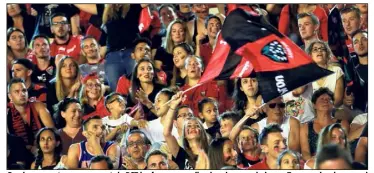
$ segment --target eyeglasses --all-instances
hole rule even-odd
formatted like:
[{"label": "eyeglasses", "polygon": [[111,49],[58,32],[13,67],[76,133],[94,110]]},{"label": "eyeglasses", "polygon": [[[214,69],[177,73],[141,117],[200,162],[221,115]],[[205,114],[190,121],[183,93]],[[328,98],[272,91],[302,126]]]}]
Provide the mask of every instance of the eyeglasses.
[{"label": "eyeglasses", "polygon": [[326,48],[322,47],[318,48],[314,48],[313,47],[312,52],[322,52],[320,51],[325,52],[328,50]]},{"label": "eyeglasses", "polygon": [[55,26],[60,25],[64,25],[69,24],[65,21],[60,21],[62,22],[53,22],[52,25]]},{"label": "eyeglasses", "polygon": [[143,145],[146,143],[143,141],[136,141],[134,142],[129,142],[128,145],[130,147],[132,147],[136,145],[138,146]]},{"label": "eyeglasses", "polygon": [[276,107],[277,104],[278,106],[278,108],[285,108],[285,103],[271,103],[270,105],[269,103],[269,108],[273,108],[272,109]]},{"label": "eyeglasses", "polygon": [[193,114],[189,113],[183,113],[178,115],[177,114],[177,119],[183,117],[185,119],[186,118],[193,117]]},{"label": "eyeglasses", "polygon": [[100,88],[101,86],[101,84],[86,84],[87,88],[91,89],[95,87],[96,88]]},{"label": "eyeglasses", "polygon": [[108,103],[110,104],[114,102],[117,101],[120,103],[122,103],[127,104],[125,100],[123,98],[117,97],[115,98]]}]

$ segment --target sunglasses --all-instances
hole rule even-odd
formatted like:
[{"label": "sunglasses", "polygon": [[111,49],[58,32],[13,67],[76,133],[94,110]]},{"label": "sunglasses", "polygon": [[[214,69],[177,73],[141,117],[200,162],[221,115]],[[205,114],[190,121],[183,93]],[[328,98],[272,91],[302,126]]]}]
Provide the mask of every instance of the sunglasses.
[{"label": "sunglasses", "polygon": [[269,103],[269,108],[273,108],[272,109],[276,107],[278,104],[278,108],[285,108],[286,104],[285,106],[285,103],[271,103],[270,105]]}]

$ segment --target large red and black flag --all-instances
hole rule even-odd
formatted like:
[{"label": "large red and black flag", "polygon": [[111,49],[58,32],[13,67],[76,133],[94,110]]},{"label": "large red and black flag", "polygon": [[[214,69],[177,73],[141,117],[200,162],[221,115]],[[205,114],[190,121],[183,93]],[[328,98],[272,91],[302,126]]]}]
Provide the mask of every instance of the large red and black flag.
[{"label": "large red and black flag", "polygon": [[[221,32],[223,40],[229,44],[232,51],[239,56],[244,57],[250,61],[256,74],[259,84],[259,89],[265,103],[299,87],[319,79],[332,73],[331,71],[318,67],[307,54],[296,45],[289,39],[268,23],[263,17],[251,12],[247,12],[239,8],[232,11],[227,17],[222,28]],[[226,63],[233,61],[235,58],[220,57]],[[223,72],[221,67],[215,67],[220,73],[216,78],[220,78]],[[214,69],[207,67],[206,72]],[[240,61],[246,61],[240,58]]]},{"label": "large red and black flag", "polygon": [[218,80],[233,79],[239,77],[244,77],[248,76],[254,70],[249,60],[240,56],[236,54],[231,49],[229,44],[222,39],[221,33],[219,33],[217,37],[216,45],[212,54],[212,56],[204,71],[199,83],[200,84],[207,82],[214,79]]}]

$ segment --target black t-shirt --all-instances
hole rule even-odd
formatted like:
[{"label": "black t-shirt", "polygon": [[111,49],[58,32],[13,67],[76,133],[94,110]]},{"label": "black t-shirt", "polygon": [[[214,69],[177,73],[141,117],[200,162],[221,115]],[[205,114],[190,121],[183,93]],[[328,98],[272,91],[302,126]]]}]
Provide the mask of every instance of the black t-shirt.
[{"label": "black t-shirt", "polygon": [[69,23],[71,23],[70,18],[75,15],[79,14],[80,10],[76,7],[74,5],[66,4],[32,4],[31,7],[35,9],[38,13],[37,18],[37,24],[35,30],[36,33],[43,34],[47,35],[47,36],[52,38],[53,36],[50,29],[51,24],[50,23],[50,17],[55,13],[64,13],[68,19]]},{"label": "black t-shirt", "polygon": [[238,154],[238,161],[239,165],[240,165],[245,168],[249,167],[261,161],[262,160],[258,158],[258,160],[249,160],[243,155],[245,154],[239,153]]},{"label": "black t-shirt", "polygon": [[[120,50],[125,48],[128,49],[133,47],[133,42],[139,35],[139,28],[138,30],[140,11],[141,13],[142,7],[138,4],[131,4],[130,9],[127,14],[125,18],[120,18],[115,20],[111,20],[106,23],[102,28],[103,31],[100,43],[106,42],[107,49],[107,53],[114,51]],[[118,15],[121,16],[121,14]]]},{"label": "black t-shirt", "polygon": [[365,112],[367,111],[366,108],[367,108],[368,96],[368,65],[361,65],[361,64],[357,66],[356,70],[357,72],[355,76],[354,88],[355,102],[355,107],[356,107]]},{"label": "black t-shirt", "polygon": [[154,59],[156,62],[156,60],[161,61],[163,65],[162,66],[161,68],[168,74],[166,75],[172,74],[173,69],[174,65],[173,59],[173,55],[168,53],[163,47],[161,47],[157,49]]},{"label": "black t-shirt", "polygon": [[172,156],[172,160],[178,165],[179,169],[189,170],[193,170],[194,169],[190,164],[188,159],[188,155],[184,149],[180,147],[178,152],[177,157]]},{"label": "black t-shirt", "polygon": [[7,168],[10,169],[14,168],[15,167],[14,165],[18,162],[24,162],[25,164],[25,168],[29,168],[33,160],[34,159],[32,154],[27,150],[25,146],[26,146],[25,142],[19,137],[13,135],[7,134],[7,150],[9,153],[9,155],[7,155]]},{"label": "black t-shirt", "polygon": [[221,136],[220,131],[220,125],[218,121],[216,121],[213,126],[207,129],[204,130],[213,138],[213,139],[217,137],[217,135]]},{"label": "black t-shirt", "polygon": [[35,64],[35,67],[31,76],[31,79],[33,83],[40,84],[46,86],[48,85],[49,81],[55,77],[56,73],[55,57],[51,57],[50,60],[50,65],[44,70],[40,70]]},{"label": "black t-shirt", "polygon": [[368,137],[368,122],[362,132],[361,136],[359,137]]},{"label": "black t-shirt", "polygon": [[51,115],[53,115],[55,111],[54,110],[54,105],[55,105],[59,102],[56,95],[56,83],[55,79],[52,79],[47,86],[48,90],[47,97],[47,108],[49,111]]}]

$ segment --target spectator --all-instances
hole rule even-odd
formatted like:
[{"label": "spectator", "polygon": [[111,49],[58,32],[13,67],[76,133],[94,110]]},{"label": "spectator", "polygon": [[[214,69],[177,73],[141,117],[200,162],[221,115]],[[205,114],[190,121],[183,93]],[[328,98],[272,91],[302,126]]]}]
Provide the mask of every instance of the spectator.
[{"label": "spectator", "polygon": [[32,63],[32,62],[27,59],[18,59],[13,62],[12,71],[12,77],[15,78],[19,78],[23,80],[27,89],[28,94],[30,102],[31,101],[37,101],[41,102],[46,103],[47,95],[47,88],[43,86],[36,84],[33,83],[31,79],[34,67]]},{"label": "spectator", "polygon": [[352,169],[352,162],[353,164],[352,158],[349,152],[343,149],[339,146],[335,144],[328,144],[330,145],[323,146],[321,150],[317,153],[315,168],[318,169],[329,169],[331,170]]},{"label": "spectator", "polygon": [[[253,110],[256,110],[262,103],[262,98],[259,91],[258,81],[255,73],[251,73],[249,77],[247,78],[238,78],[235,83],[235,87],[233,96],[234,100],[234,105],[233,110],[237,112],[238,112],[239,116],[242,117],[246,114],[252,112],[256,112]],[[246,125],[251,125],[263,119],[266,115],[260,112],[259,110],[259,113],[249,117],[249,118],[251,118],[246,121]]]},{"label": "spectator", "polygon": [[267,115],[267,117],[258,122],[254,124],[252,124],[252,127],[258,131],[260,131],[268,125],[274,123],[279,125],[282,129],[282,134],[283,136],[286,140],[288,148],[294,151],[300,151],[300,133],[299,128],[300,130],[300,125],[299,121],[295,118],[294,117],[285,115],[285,104],[282,99],[283,98],[279,97],[270,101],[264,106],[265,108],[265,112]]},{"label": "spectator", "polygon": [[82,110],[81,105],[78,100],[71,98],[66,98],[61,101],[57,104],[57,109],[54,115],[54,119],[56,120],[56,127],[58,128],[58,132],[61,137],[61,143],[62,149],[61,154],[63,155],[67,155],[70,145],[81,142],[85,140],[85,138],[82,133],[83,132],[82,123]]},{"label": "spectator", "polygon": [[279,125],[275,124],[270,124],[264,128],[261,132],[259,139],[262,151],[265,155],[261,162],[255,164],[248,169],[250,169],[254,170],[271,169],[278,169],[277,160],[277,159],[281,152],[287,149],[287,145],[286,140],[282,135],[282,131],[283,131]]},{"label": "spectator", "polygon": [[[168,103],[167,103],[175,93],[173,90],[167,88],[163,88],[162,90],[158,92],[154,100],[155,100],[154,104],[144,95],[140,97],[139,98],[140,102],[145,105],[149,108],[150,107],[150,109],[158,118],[154,120],[152,120],[148,122],[146,127],[145,127],[139,130],[143,131],[146,134],[150,141],[152,145],[157,142],[161,142],[165,141],[163,134],[164,125],[161,123],[165,122],[165,120],[167,112],[170,107]],[[179,137],[177,130],[174,126],[172,130],[172,135],[176,137],[177,140]]]},{"label": "spectator", "polygon": [[358,141],[368,121],[368,114],[366,113],[362,113],[364,114],[357,115],[353,120],[350,125],[350,133],[348,134],[348,138],[350,142],[351,140],[351,146],[353,145],[355,146],[351,147],[351,150],[354,150],[356,147]]},{"label": "spectator", "polygon": [[[34,56],[30,56],[27,58],[31,59],[35,66],[32,76],[32,81],[38,84],[42,84],[46,86],[47,86],[50,80],[55,77],[56,73],[56,61],[55,57],[51,57],[50,54],[50,45],[49,38],[44,35],[36,35],[35,37],[34,35],[32,47]],[[57,63],[58,65],[58,60]]]},{"label": "spectator", "polygon": [[145,169],[147,165],[145,160],[145,156],[150,147],[151,144],[147,137],[143,132],[138,130],[135,130],[130,132],[127,136],[126,141],[126,149],[127,153],[128,154],[123,157],[123,162],[122,166],[126,169],[128,170],[132,170],[137,169],[135,170],[141,169],[139,170]]},{"label": "spectator", "polygon": [[87,36],[81,39],[81,46],[82,54],[86,59],[87,63],[86,63],[79,65],[80,70],[83,76],[85,76],[92,73],[97,73],[102,84],[107,82],[107,78],[106,78],[104,66],[105,62],[104,58],[101,57],[100,53],[100,49],[98,43],[94,37],[90,36]]},{"label": "spectator", "polygon": [[116,88],[116,92],[120,93],[127,96],[129,95],[130,88],[131,84],[130,79],[131,81],[131,77],[134,68],[139,61],[144,58],[148,58],[151,59],[151,44],[152,44],[150,40],[146,38],[139,38],[134,41],[134,50],[133,48],[131,55],[131,59],[129,56],[126,60],[126,67],[122,69],[126,71],[124,73],[119,79]]},{"label": "spectator", "polygon": [[[323,128],[319,134],[318,139],[317,150],[317,154],[322,148],[322,147],[328,144],[336,144],[343,149],[349,152],[350,154],[350,149],[347,134],[340,123],[334,123]],[[305,164],[304,168],[307,169],[313,169],[315,165],[315,157],[310,158]]]},{"label": "spectator", "polygon": [[354,106],[367,113],[367,109],[368,105],[367,106],[368,98],[368,32],[359,30],[352,35],[353,41],[354,49],[358,56],[358,64],[357,64],[353,67],[354,69],[355,74],[353,86],[353,95],[352,94],[351,94],[346,97],[351,98],[352,98],[352,96],[356,97],[355,98]]},{"label": "spectator", "polygon": [[58,103],[60,101],[67,97],[74,98],[78,98],[78,93],[81,86],[81,76],[80,71],[78,65],[75,60],[71,57],[66,56],[60,60],[57,66],[56,77],[50,81],[46,88],[48,88],[47,99],[48,104],[47,105],[48,109],[52,114],[54,111],[54,105]]},{"label": "spectator", "polygon": [[56,56],[60,54],[65,56],[69,56],[71,57],[80,64],[81,64],[85,61],[84,60],[81,56],[81,42],[82,36],[80,35],[72,35],[70,34],[71,28],[67,17],[68,16],[63,13],[56,13],[50,16],[51,31],[54,35],[54,39],[50,46],[51,50],[51,56]]},{"label": "spectator", "polygon": [[177,139],[178,143],[178,144],[182,145],[183,139],[180,137],[182,137],[184,124],[187,119],[194,117],[192,109],[189,106],[185,105],[181,105],[177,107],[176,107],[174,115],[174,124],[178,131],[179,139]]},{"label": "spectator", "polygon": [[361,24],[362,24],[361,19],[361,13],[359,9],[355,7],[344,7],[340,12],[342,20],[343,23],[342,23],[344,30],[347,36],[346,43],[348,47],[350,53],[354,51],[354,48],[352,42],[352,34],[358,30],[362,27]]},{"label": "spectator", "polygon": [[[239,121],[234,127],[230,133],[230,139],[233,141],[237,142],[238,148],[239,148],[238,159],[238,167],[242,169],[247,169],[251,166],[261,161],[262,156],[261,155],[261,149],[258,144],[258,137],[259,135],[257,130],[249,126],[243,125],[242,126],[243,123]],[[239,128],[240,132],[237,132]]]},{"label": "spectator", "polygon": [[344,92],[344,81],[343,77],[344,73],[340,67],[329,64],[332,54],[330,49],[327,43],[320,41],[316,40],[318,41],[313,41],[307,49],[306,51],[312,58],[315,63],[320,67],[334,72],[334,73],[326,77],[320,79],[312,83],[314,92],[320,88],[322,87],[326,87],[331,90],[334,94],[334,105],[336,108],[340,106],[341,106],[343,100]]},{"label": "spectator", "polygon": [[177,12],[178,18],[185,22],[188,22],[194,20],[196,16],[195,15],[192,11],[191,8],[191,4],[181,4],[177,5]]},{"label": "spectator", "polygon": [[349,133],[349,123],[345,120],[340,120],[336,118],[333,118],[332,114],[333,108],[333,93],[327,88],[321,88],[314,92],[312,97],[312,101],[315,111],[315,116],[314,120],[308,122],[301,125],[300,132],[300,137],[301,151],[303,159],[306,160],[310,159],[311,157],[315,155],[317,148],[318,133],[320,133],[320,130],[329,125],[335,123],[341,123],[344,129]]},{"label": "spectator", "polygon": [[144,127],[144,126],[146,122],[143,120],[139,121],[135,120],[126,113],[125,114],[126,106],[126,100],[118,93],[112,93],[105,97],[104,105],[110,114],[110,115],[102,118],[103,122],[103,123],[106,127],[107,132],[106,141],[115,141],[120,144],[124,135],[123,134],[130,128],[135,126]]},{"label": "spectator", "polygon": [[291,169],[296,170],[300,169],[300,159],[299,154],[291,150],[285,150],[280,154],[279,155],[277,161],[278,169],[286,169],[290,170]]},{"label": "spectator", "polygon": [[205,29],[206,27],[207,34],[206,38],[210,41],[203,44],[202,45],[202,41],[205,41],[204,37],[198,37],[198,39],[196,43],[196,52],[195,54],[202,57],[204,64],[208,64],[212,55],[213,51],[213,48],[215,45],[218,34],[220,32],[222,25],[221,19],[218,17],[213,15],[209,15],[205,21]]},{"label": "spectator", "polygon": [[216,138],[220,137],[220,125],[218,119],[219,112],[218,111],[218,104],[214,99],[208,98],[203,98],[198,104],[199,116],[204,122],[203,126],[206,131],[213,139]]},{"label": "spectator", "polygon": [[26,144],[26,148],[33,153],[37,151],[34,145],[34,136],[37,132],[37,131],[45,126],[48,127],[53,128],[54,124],[50,114],[43,103],[34,101],[33,102],[29,102],[27,90],[24,81],[21,79],[15,78],[10,81],[7,89],[9,98],[11,102],[7,106],[7,128],[10,134],[13,134],[22,138]]},{"label": "spectator", "polygon": [[[221,114],[218,119],[220,124],[220,133],[222,137],[226,137],[227,138],[229,137],[231,132],[233,129],[234,125],[238,123],[239,119],[239,115],[236,112],[232,111],[228,111]],[[232,140],[235,138],[231,138]]]},{"label": "spectator", "polygon": [[127,60],[131,55],[133,43],[139,33],[138,24],[139,26],[139,18],[141,10],[147,6],[142,4],[106,4],[102,16],[103,25],[102,29],[103,31],[100,42],[102,46],[106,46],[107,53],[105,59],[106,59],[105,68],[105,72],[107,76],[109,85],[112,91],[114,91],[117,85],[118,80],[125,72],[123,66],[127,67]]},{"label": "spectator", "polygon": [[60,161],[61,151],[62,150],[61,139],[59,135],[55,129],[49,128],[43,128],[38,131],[38,132],[36,136],[36,145],[38,150],[35,161],[31,164],[31,169],[44,169],[50,170],[54,168]]},{"label": "spectator", "polygon": [[300,32],[301,40],[302,38],[304,43],[301,47],[301,49],[305,50],[305,48],[307,48],[311,42],[315,40],[319,40],[318,33],[320,25],[319,19],[312,13],[301,13],[297,15],[299,32]]},{"label": "spectator", "polygon": [[155,64],[157,69],[161,69],[166,72],[169,77],[172,72],[173,68],[173,47],[177,45],[184,42],[190,45],[192,45],[192,40],[190,35],[188,31],[187,25],[182,21],[178,20],[174,20],[174,21],[170,23],[167,29],[166,38],[161,47],[157,49],[156,53],[154,57]]},{"label": "spectator", "polygon": [[53,31],[49,28],[53,25],[50,19],[51,16],[56,13],[66,13],[66,18],[70,21],[71,25],[71,31],[74,35],[78,35],[79,33],[79,10],[71,5],[69,4],[31,4],[31,8],[36,12],[34,12],[37,19],[37,21],[34,35],[44,34],[51,38],[52,36],[53,38]]},{"label": "spectator", "polygon": [[146,168],[149,170],[165,170],[169,169],[169,163],[167,154],[159,150],[153,150],[146,153],[145,159],[147,166]]},{"label": "spectator", "polygon": [[80,90],[79,97],[79,99],[84,110],[82,119],[85,120],[90,117],[93,116],[99,116],[102,118],[107,116],[110,115],[110,114],[106,108],[104,102],[104,96],[105,90],[104,85],[100,80],[97,74],[93,73],[86,76],[82,79],[82,86]]},{"label": "spectator", "polygon": [[203,84],[195,88],[188,91],[185,90],[187,90],[192,87],[198,84],[199,81],[202,75],[204,68],[202,61],[199,57],[193,55],[186,58],[185,63],[185,67],[187,70],[186,84],[180,89],[184,91],[187,97],[186,100],[184,100],[183,104],[189,105],[192,109],[196,117],[198,114],[198,106],[197,102],[201,100],[205,97],[210,97],[218,100],[219,96],[219,92],[225,92],[223,91],[219,91],[219,89],[216,81],[211,81]]},{"label": "spectator", "polygon": [[209,146],[208,153],[208,154],[210,169],[220,169],[225,166],[236,166],[237,164],[238,155],[236,151],[234,143],[229,139],[227,138],[217,138],[212,141]]},{"label": "spectator", "polygon": [[113,168],[114,167],[112,162],[108,156],[103,155],[99,155],[94,157],[93,157],[90,162],[89,169],[98,170],[112,170]]},{"label": "spectator", "polygon": [[188,56],[193,55],[194,51],[190,44],[185,43],[181,43],[173,47],[173,59],[174,65],[172,77],[170,84],[172,86],[176,86],[180,87],[184,85],[185,85],[187,73],[187,69],[185,67],[185,60]]},{"label": "spectator", "polygon": [[183,146],[179,146],[176,138],[172,134],[172,124],[174,113],[177,106],[181,103],[183,96],[183,92],[179,92],[172,97],[169,109],[164,122],[163,121],[164,127],[164,131],[163,133],[167,144],[173,157],[173,161],[175,161],[180,169],[194,169],[196,164],[197,159],[197,155],[199,155],[202,149],[205,154],[208,150],[208,143],[209,143],[207,135],[204,129],[202,123],[198,119],[194,117],[186,119],[184,123],[182,135],[183,143],[182,141]]},{"label": "spectator", "polygon": [[328,39],[328,29],[327,27],[328,17],[324,9],[318,5],[308,4],[291,4],[289,5],[285,5],[282,10],[280,15],[278,29],[281,33],[286,35],[290,37],[294,42],[298,43],[300,38],[299,37],[299,33],[297,29],[297,15],[301,12],[308,13],[312,13],[316,16],[318,17],[320,24],[318,35],[322,35],[320,37],[323,41],[327,41]]},{"label": "spectator", "polygon": [[362,23],[361,28],[362,29],[367,31],[368,27],[368,4],[356,4],[355,6],[360,10]]},{"label": "spectator", "polygon": [[89,118],[83,122],[83,134],[87,139],[87,140],[77,143],[71,145],[68,152],[66,165],[68,169],[85,168],[89,168],[90,162],[92,158],[98,155],[105,155],[109,157],[113,163],[115,169],[119,168],[120,150],[116,143],[110,141],[105,143],[105,135],[101,118],[98,116],[94,116]]},{"label": "spectator", "polygon": [[188,26],[188,30],[190,34],[192,37],[193,41],[196,45],[197,47],[199,41],[200,41],[202,45],[210,41],[209,40],[207,37],[207,29],[205,24],[205,20],[206,20],[209,14],[209,9],[208,4],[192,4],[192,11],[195,15],[195,18],[192,20],[188,21],[187,26]]},{"label": "spectator", "polygon": [[19,29],[24,32],[26,36],[26,40],[31,40],[34,33],[36,18],[33,16],[27,13],[26,5],[24,4],[7,4],[7,28],[12,27],[14,27]]},{"label": "spectator", "polygon": [[31,52],[31,49],[27,48],[28,43],[27,42],[24,32],[19,29],[12,27],[7,30],[7,71],[10,71],[12,63],[12,61],[18,59],[27,57]]}]

